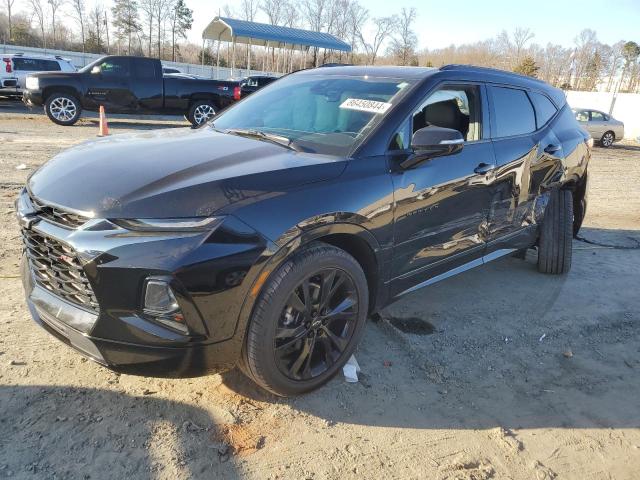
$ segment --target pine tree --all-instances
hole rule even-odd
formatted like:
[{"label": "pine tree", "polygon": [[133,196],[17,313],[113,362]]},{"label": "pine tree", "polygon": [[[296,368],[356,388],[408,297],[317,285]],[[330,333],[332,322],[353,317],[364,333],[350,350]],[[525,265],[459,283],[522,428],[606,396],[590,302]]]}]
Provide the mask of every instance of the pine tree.
[{"label": "pine tree", "polygon": [[172,33],[172,61],[176,61],[176,41],[177,37],[185,39],[187,31],[191,29],[193,22],[193,10],[187,7],[184,0],[177,0],[171,9],[170,17]]},{"label": "pine tree", "polygon": [[514,72],[524,75],[532,77],[536,77],[537,72],[539,69],[533,57],[526,55],[518,65],[514,68]]},{"label": "pine tree", "polygon": [[141,29],[138,10],[137,0],[114,0],[114,5],[112,8],[113,24],[118,32],[118,36],[120,39],[127,38],[127,53],[131,54],[131,44],[132,36]]}]

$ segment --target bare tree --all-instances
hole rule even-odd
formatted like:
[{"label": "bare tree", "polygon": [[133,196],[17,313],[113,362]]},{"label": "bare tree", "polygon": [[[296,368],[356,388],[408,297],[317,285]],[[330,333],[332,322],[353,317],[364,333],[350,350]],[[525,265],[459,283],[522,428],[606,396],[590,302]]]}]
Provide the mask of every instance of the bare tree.
[{"label": "bare tree", "polygon": [[359,36],[369,58],[371,65],[375,64],[380,48],[385,41],[392,33],[395,29],[398,21],[397,16],[393,15],[388,17],[377,17],[373,19],[374,28],[373,31],[373,37],[369,43],[366,39],[362,28],[359,32]]},{"label": "bare tree", "polygon": [[392,54],[399,59],[401,65],[407,65],[410,59],[414,54],[418,42],[417,37],[412,27],[417,15],[416,8],[407,9],[403,7],[396,23],[396,34],[392,40],[390,50]]},{"label": "bare tree", "polygon": [[260,7],[260,0],[242,0],[240,7],[242,19],[253,22],[255,18]]},{"label": "bare tree", "polygon": [[104,49],[103,43],[104,23],[104,7],[99,3],[94,4],[89,13],[89,37],[87,41],[88,50],[98,53],[103,53]]},{"label": "bare tree", "polygon": [[45,23],[46,25],[46,15],[44,7],[42,0],[30,0],[30,4],[33,10],[33,14],[35,17],[39,27],[41,35],[42,43],[42,48],[46,48]]},{"label": "bare tree", "polygon": [[151,57],[152,37],[156,8],[156,0],[140,0],[139,4],[140,8],[144,14],[145,18],[146,25],[146,31],[148,31],[147,56]]},{"label": "bare tree", "polygon": [[71,0],[72,6],[78,22],[80,26],[81,40],[82,44],[82,48],[83,54],[85,51],[85,11],[86,7],[85,4],[85,0]]},{"label": "bare tree", "polygon": [[513,63],[519,64],[521,59],[521,55],[527,43],[534,38],[534,34],[530,29],[517,27],[513,34],[513,40],[515,52],[515,62]]},{"label": "bare tree", "polygon": [[351,54],[351,62],[353,62],[355,51],[360,40],[359,34],[362,30],[364,25],[368,19],[369,15],[368,10],[361,5],[358,1],[352,1],[347,12],[349,33],[349,42],[352,49]]},{"label": "bare tree", "polygon": [[15,0],[5,0],[5,4],[7,8],[8,31],[8,37],[10,43],[11,41],[13,36],[12,27],[12,8],[15,2]]},{"label": "bare tree", "polygon": [[596,32],[590,29],[583,29],[574,41],[576,47],[574,51],[573,68],[574,81],[573,88],[578,89],[585,80],[585,73],[589,63],[592,59],[598,44]]},{"label": "bare tree", "polygon": [[52,42],[55,48],[56,42],[56,15],[59,9],[65,2],[65,0],[47,0],[48,5],[49,3],[51,13],[52,31]]},{"label": "bare tree", "polygon": [[[303,16],[307,23],[310,29],[316,32],[322,32],[325,26],[326,13],[328,6],[328,0],[305,0],[302,6]],[[317,67],[318,52],[318,48],[315,46],[313,57],[313,65]]]},{"label": "bare tree", "polygon": [[607,90],[610,91],[613,85],[614,78],[617,74],[621,65],[623,64],[623,48],[625,43],[624,41],[620,41],[611,46],[609,57],[610,61],[608,67],[608,73],[609,73],[607,85]]},{"label": "bare tree", "polygon": [[280,0],[263,0],[259,7],[266,15],[270,24],[275,25],[281,25],[285,16],[285,12],[287,5],[287,3]]}]

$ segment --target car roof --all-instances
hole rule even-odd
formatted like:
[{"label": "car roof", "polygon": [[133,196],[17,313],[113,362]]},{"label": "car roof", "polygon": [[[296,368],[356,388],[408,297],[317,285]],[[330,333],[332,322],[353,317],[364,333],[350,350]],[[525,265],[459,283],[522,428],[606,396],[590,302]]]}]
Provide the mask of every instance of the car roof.
[{"label": "car roof", "polygon": [[463,80],[480,81],[490,83],[500,83],[544,92],[553,100],[557,107],[561,107],[567,102],[563,91],[548,84],[541,80],[507,71],[491,68],[467,65],[451,64],[439,68],[427,67],[393,66],[325,66],[296,72],[296,74],[309,75],[320,74],[325,75],[358,76],[368,75],[374,77],[421,79],[436,75],[446,80]]},{"label": "car roof", "polygon": [[38,59],[55,60],[69,62],[71,61],[67,59],[59,56],[50,55],[36,54],[29,54],[16,53],[10,54],[3,55],[3,57],[16,58]]},{"label": "car roof", "polygon": [[312,69],[300,70],[295,74],[310,75],[315,75],[320,74],[325,75],[348,76],[358,76],[369,75],[373,77],[410,78],[423,78],[437,71],[437,69],[429,67],[382,66],[324,66]]}]

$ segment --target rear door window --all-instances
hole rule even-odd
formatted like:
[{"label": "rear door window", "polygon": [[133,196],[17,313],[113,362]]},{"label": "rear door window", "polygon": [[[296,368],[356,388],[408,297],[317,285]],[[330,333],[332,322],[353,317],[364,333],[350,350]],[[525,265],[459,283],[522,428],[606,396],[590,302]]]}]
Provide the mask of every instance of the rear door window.
[{"label": "rear door window", "polygon": [[493,120],[493,138],[506,137],[530,133],[536,130],[536,124],[534,110],[532,104],[524,90],[504,87],[491,87],[494,117]]},{"label": "rear door window", "polygon": [[148,79],[155,79],[157,71],[156,66],[156,61],[152,59],[140,59],[142,58],[133,60],[135,75],[137,78]]},{"label": "rear door window", "polygon": [[59,64],[57,61],[44,59],[35,59],[31,58],[13,57],[14,70],[19,71],[60,71],[61,69]]},{"label": "rear door window", "polygon": [[605,116],[601,112],[595,111],[591,111],[591,121],[604,121],[606,120]]},{"label": "rear door window", "polygon": [[541,128],[543,126],[556,114],[557,110],[554,104],[544,95],[537,93],[533,92],[529,92],[529,96],[534,106],[535,111],[536,115],[536,122],[537,128]]}]

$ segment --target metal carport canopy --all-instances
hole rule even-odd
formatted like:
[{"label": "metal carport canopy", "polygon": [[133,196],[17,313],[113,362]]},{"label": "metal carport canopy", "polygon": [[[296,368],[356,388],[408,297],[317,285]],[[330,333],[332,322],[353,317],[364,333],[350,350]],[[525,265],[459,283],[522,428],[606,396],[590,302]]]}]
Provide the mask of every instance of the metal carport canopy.
[{"label": "metal carport canopy", "polygon": [[203,32],[202,36],[203,40],[211,40],[233,42],[244,44],[264,46],[295,45],[303,47],[316,47],[347,52],[351,52],[351,46],[345,42],[328,33],[305,30],[241,20],[218,16],[213,19]]}]

